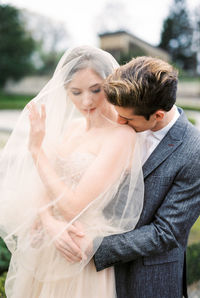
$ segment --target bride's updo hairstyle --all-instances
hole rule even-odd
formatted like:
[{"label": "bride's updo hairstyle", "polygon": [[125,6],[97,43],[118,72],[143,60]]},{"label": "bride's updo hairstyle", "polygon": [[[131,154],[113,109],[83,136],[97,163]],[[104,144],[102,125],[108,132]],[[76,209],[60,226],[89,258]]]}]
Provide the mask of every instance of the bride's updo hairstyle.
[{"label": "bride's updo hairstyle", "polygon": [[119,66],[116,60],[109,53],[97,48],[89,46],[78,46],[80,47],[73,48],[66,57],[63,57],[62,65],[61,63],[59,68],[64,69],[66,65],[73,64],[73,66],[64,79],[65,84],[65,88],[67,85],[72,78],[74,74],[81,70],[88,68],[92,69],[94,71],[103,79],[104,79],[113,72],[113,70],[117,68]]}]

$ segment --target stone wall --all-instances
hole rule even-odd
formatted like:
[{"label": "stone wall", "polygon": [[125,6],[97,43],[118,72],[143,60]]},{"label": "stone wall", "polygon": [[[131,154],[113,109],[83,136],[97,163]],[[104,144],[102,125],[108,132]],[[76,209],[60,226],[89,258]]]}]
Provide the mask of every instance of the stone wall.
[{"label": "stone wall", "polygon": [[9,80],[6,85],[4,89],[5,92],[15,94],[34,95],[38,93],[45,85],[49,80],[50,78],[50,76],[27,76],[29,77],[24,77],[24,78],[16,82],[16,81]]}]

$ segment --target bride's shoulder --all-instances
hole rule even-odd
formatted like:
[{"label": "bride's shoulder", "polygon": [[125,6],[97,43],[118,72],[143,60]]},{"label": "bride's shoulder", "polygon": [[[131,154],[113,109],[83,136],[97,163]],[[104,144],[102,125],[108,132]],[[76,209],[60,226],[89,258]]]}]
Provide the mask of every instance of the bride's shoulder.
[{"label": "bride's shoulder", "polygon": [[132,146],[135,144],[136,140],[136,134],[135,130],[127,125],[118,125],[112,128],[107,136],[107,142],[106,142],[109,147],[111,143],[114,146],[120,147],[127,146],[131,145]]},{"label": "bride's shoulder", "polygon": [[134,129],[127,125],[117,125],[117,126],[113,128],[112,134],[114,138],[119,137],[117,138],[121,137],[121,140],[123,140],[127,138],[134,138],[136,137],[136,133]]}]

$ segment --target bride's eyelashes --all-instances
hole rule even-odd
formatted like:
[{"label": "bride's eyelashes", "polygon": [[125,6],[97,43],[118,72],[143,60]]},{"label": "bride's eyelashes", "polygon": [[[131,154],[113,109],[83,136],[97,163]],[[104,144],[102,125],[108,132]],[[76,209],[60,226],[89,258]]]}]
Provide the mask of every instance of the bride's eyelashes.
[{"label": "bride's eyelashes", "polygon": [[[77,91],[71,91],[73,95],[77,96],[81,94],[83,92]],[[101,88],[96,89],[90,91],[95,94],[97,93],[100,93],[101,92]]]},{"label": "bride's eyelashes", "polygon": [[101,88],[97,88],[99,89],[92,90],[92,93],[99,93],[101,90]]},{"label": "bride's eyelashes", "polygon": [[72,94],[75,95],[80,95],[82,93],[77,91],[72,91]]}]

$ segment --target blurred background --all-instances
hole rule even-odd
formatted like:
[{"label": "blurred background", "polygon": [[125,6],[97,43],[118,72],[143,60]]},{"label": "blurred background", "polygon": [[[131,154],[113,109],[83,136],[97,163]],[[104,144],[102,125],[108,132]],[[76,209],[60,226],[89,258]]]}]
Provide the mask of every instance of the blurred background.
[{"label": "blurred background", "polygon": [[[142,0],[138,1],[130,0],[103,0],[99,1],[89,0],[59,0],[55,1],[39,0],[30,1],[24,0],[0,1],[0,153],[3,148],[14,126],[21,111],[28,101],[38,93],[52,75],[57,63],[64,51],[71,47],[83,44],[95,45],[109,52],[117,59],[120,64],[124,64],[133,57],[144,55],[161,58],[174,65],[179,71],[179,80],[177,104],[184,109],[190,121],[200,129],[200,0]],[[188,252],[188,278],[190,297],[196,298],[200,297],[200,218],[194,225],[190,234]],[[3,285],[9,262],[10,255],[2,240],[0,240],[0,297],[5,297]]]}]

